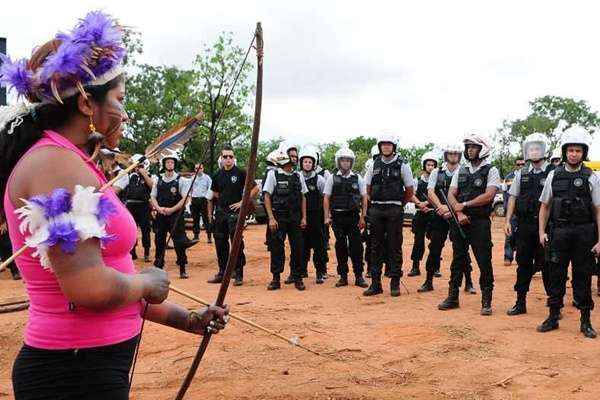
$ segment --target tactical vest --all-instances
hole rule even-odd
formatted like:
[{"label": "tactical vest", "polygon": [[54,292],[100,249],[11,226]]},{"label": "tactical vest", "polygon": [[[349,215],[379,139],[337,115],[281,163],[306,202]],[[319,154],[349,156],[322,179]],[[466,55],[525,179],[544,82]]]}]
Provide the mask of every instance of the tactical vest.
[{"label": "tactical vest", "polygon": [[436,183],[435,190],[437,196],[444,205],[445,203],[442,194],[443,193],[447,199],[450,185],[452,180],[452,176],[448,176],[445,171],[440,168],[438,171]]},{"label": "tactical vest", "polygon": [[371,181],[371,201],[403,201],[404,197],[405,185],[401,173],[403,161],[399,156],[394,162],[387,164],[383,162],[381,156],[377,156],[374,160],[372,180]]},{"label": "tactical vest", "polygon": [[519,195],[516,199],[515,208],[515,213],[518,219],[522,223],[533,223],[537,225],[540,205],[539,199],[543,190],[547,174],[555,167],[550,163],[543,172],[535,173],[532,171],[528,171],[528,167],[522,168],[519,186],[520,190]]},{"label": "tactical vest", "polygon": [[[459,203],[469,201],[485,193],[487,186],[488,174],[491,167],[488,163],[473,173],[465,166],[460,167],[458,179],[458,194],[457,199]],[[488,218],[491,213],[493,201],[492,200],[489,204],[477,207],[469,207],[464,209],[464,213],[471,218]]]},{"label": "tactical vest", "polygon": [[425,181],[421,178],[419,178],[417,184],[417,189],[415,195],[419,200],[419,201],[424,202],[428,200],[427,193],[428,182]]},{"label": "tactical vest", "polygon": [[358,175],[354,174],[348,177],[344,177],[337,174],[333,176],[333,183],[331,197],[331,204],[330,206],[332,210],[339,210],[350,211],[359,209],[362,197],[360,193]]},{"label": "tactical vest", "polygon": [[301,184],[299,174],[294,172],[290,175],[285,174],[278,171],[274,171],[276,182],[275,188],[272,197],[272,206],[277,211],[287,211],[295,213],[299,213],[301,209],[302,201]]},{"label": "tactical vest", "polygon": [[150,189],[143,178],[140,174],[135,173],[130,175],[129,180],[126,190],[126,200],[129,200],[139,202],[147,202],[150,197]]},{"label": "tactical vest", "polygon": [[319,176],[325,177],[325,176],[327,172],[327,170],[325,169],[321,169],[317,174],[317,175],[321,175]]},{"label": "tactical vest", "polygon": [[157,195],[156,199],[159,206],[164,207],[173,207],[183,198],[179,192],[179,176],[175,179],[169,182],[165,182],[161,176],[160,176],[157,183]]},{"label": "tactical vest", "polygon": [[551,207],[551,217],[552,223],[557,225],[566,224],[582,224],[594,222],[594,208],[589,183],[589,179],[593,171],[587,167],[582,166],[580,170],[575,172],[568,172],[562,164],[561,166],[556,167],[552,181],[552,187],[553,197]]},{"label": "tactical vest", "polygon": [[318,188],[318,181],[319,175],[315,174],[314,176],[310,178],[305,180],[308,191],[306,195],[307,201],[307,211],[315,211],[322,210],[323,206],[323,197],[321,193]]}]

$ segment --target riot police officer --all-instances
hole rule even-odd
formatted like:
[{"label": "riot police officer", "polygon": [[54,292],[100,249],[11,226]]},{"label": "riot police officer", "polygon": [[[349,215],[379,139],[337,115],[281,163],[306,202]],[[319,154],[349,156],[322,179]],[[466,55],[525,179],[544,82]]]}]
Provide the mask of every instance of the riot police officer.
[{"label": "riot police officer", "polygon": [[[142,246],[144,250],[144,262],[150,262],[150,254],[151,239],[150,235],[151,229],[151,218],[150,195],[154,183],[151,177],[148,173],[149,161],[146,160],[135,168],[134,172],[127,175],[115,182],[114,187],[115,191],[124,199],[127,208],[133,217],[142,234]],[[131,158],[132,162],[136,162],[142,158],[142,154],[134,154]],[[137,259],[137,254],[136,250],[137,242],[131,251],[132,259]]]},{"label": "riot police officer", "polygon": [[390,292],[392,297],[400,296],[400,279],[402,275],[402,233],[404,213],[404,203],[413,198],[414,192],[414,181],[410,167],[396,152],[396,139],[393,135],[385,134],[380,136],[377,143],[380,154],[374,159],[373,166],[367,170],[365,180],[371,203],[369,210],[369,216],[371,228],[371,255],[372,261],[371,286],[363,293],[366,297],[383,293],[381,281],[382,263],[382,254],[387,265],[390,278]]},{"label": "riot police officer", "polygon": [[368,286],[363,277],[364,266],[363,261],[363,248],[360,230],[365,227],[365,218],[367,207],[366,185],[361,177],[352,171],[352,167],[355,160],[355,153],[347,147],[342,147],[335,153],[335,161],[338,171],[329,177],[325,185],[324,192],[325,225],[332,224],[333,232],[336,240],[335,247],[339,279],[335,286],[339,287],[348,286],[348,254],[351,258],[355,280],[355,285],[364,288]]},{"label": "riot police officer", "polygon": [[303,251],[301,267],[303,277],[308,276],[307,268],[312,248],[313,254],[313,261],[316,271],[316,284],[323,284],[326,273],[325,255],[326,251],[324,237],[323,191],[325,184],[325,179],[314,171],[318,159],[317,150],[312,146],[307,145],[303,147],[299,155],[299,163],[308,191],[306,194],[306,228],[302,231],[303,239]]},{"label": "riot police officer", "polygon": [[210,176],[204,172],[204,166],[201,162],[195,165],[196,173],[196,178],[192,177],[190,183],[193,182],[193,186],[191,192],[191,198],[190,211],[193,221],[193,226],[194,240],[199,240],[200,228],[200,218],[202,221],[207,237],[207,243],[212,243],[211,227],[209,226],[208,209],[208,201],[209,191],[212,185],[212,180]]},{"label": "riot police officer", "polygon": [[[516,247],[517,276],[514,288],[517,294],[516,304],[506,312],[512,316],[526,313],[526,298],[532,278],[538,265],[542,265],[542,278],[547,293],[547,273],[545,265],[544,249],[539,242],[538,232],[539,228],[538,218],[540,205],[539,200],[547,175],[555,167],[546,162],[548,148],[546,137],[540,133],[535,133],[526,137],[523,143],[523,159],[529,163],[520,170],[516,170],[510,190],[506,215],[505,233],[507,237],[514,235]],[[516,224],[512,223],[513,214],[517,219]],[[514,232],[515,225],[519,228]]]},{"label": "riot police officer", "polygon": [[425,238],[428,232],[435,213],[428,200],[427,191],[428,183],[431,172],[438,166],[437,155],[430,151],[423,154],[421,158],[421,166],[422,170],[421,175],[415,182],[416,191],[412,200],[417,209],[412,222],[412,232],[414,235],[414,239],[411,257],[413,264],[408,276],[416,276],[420,275],[420,263],[423,257],[425,250]]},{"label": "riot police officer", "polygon": [[[452,178],[459,169],[463,146],[454,144],[450,144],[443,147],[443,151],[444,165],[440,168],[434,169],[429,178],[427,191],[430,204],[434,208],[436,213],[432,219],[429,233],[430,237],[429,252],[426,262],[426,278],[424,284],[417,290],[420,292],[426,292],[434,290],[433,283],[433,278],[441,276],[440,270],[441,258],[441,254],[447,238],[451,223],[455,223],[445,217],[449,211],[448,206],[446,202]],[[476,294],[472,281],[471,274],[472,270],[470,256],[467,255],[468,259],[466,269],[464,270],[465,282],[465,292]]]},{"label": "riot police officer", "polygon": [[290,279],[298,290],[306,290],[303,281],[301,268],[302,258],[302,238],[301,229],[306,228],[306,200],[305,195],[308,191],[302,174],[294,170],[295,165],[287,153],[280,151],[276,157],[276,162],[279,168],[268,173],[263,189],[265,204],[265,208],[269,218],[270,235],[269,235],[271,258],[271,271],[273,278],[267,289],[272,290],[277,290],[281,288],[280,275],[283,271],[285,262],[285,249],[284,245],[286,236],[289,240],[291,252],[290,257],[290,264],[291,270]]},{"label": "riot police officer", "polygon": [[[230,240],[232,243],[235,232],[235,227],[238,221],[246,177],[246,171],[237,167],[233,149],[229,146],[225,146],[221,151],[222,167],[213,175],[211,186],[212,198],[209,203],[208,208],[209,225],[212,225],[219,270],[216,275],[207,283],[221,283],[226,269],[230,250]],[[244,252],[244,242],[242,241],[239,255],[234,272],[234,286],[241,286],[243,282],[243,270],[246,260]],[[260,189],[254,185],[249,197],[254,198]],[[214,211],[214,223],[213,219],[213,209]]]},{"label": "riot police officer", "polygon": [[[371,230],[368,210],[370,206],[370,201],[368,201],[367,208],[367,214],[365,218],[365,227],[362,233],[362,239],[365,244],[364,253],[364,259],[367,266],[367,272],[366,277],[370,279],[370,272],[372,268],[371,257],[371,245],[370,234]],[[371,148],[370,153],[370,157],[365,163],[363,174],[364,175],[368,169],[372,169],[374,159],[379,153],[379,149],[376,143]],[[387,270],[385,275],[387,276]]]},{"label": "riot police officer", "polygon": [[164,258],[167,241],[167,236],[170,232],[172,238],[177,258],[176,262],[180,269],[180,279],[187,279],[188,275],[186,271],[187,260],[186,249],[189,243],[185,231],[185,223],[184,219],[179,212],[185,206],[184,202],[187,189],[185,181],[175,172],[180,157],[174,152],[163,157],[161,161],[162,168],[165,172],[156,178],[153,185],[150,196],[150,200],[152,205],[157,212],[155,223],[156,228],[155,237],[155,256],[154,265],[158,268],[164,268]]},{"label": "riot police officer", "polygon": [[463,140],[464,146],[464,156],[467,161],[452,178],[448,195],[450,205],[456,213],[458,221],[462,228],[462,233],[456,224],[451,224],[450,231],[450,236],[453,246],[453,256],[448,297],[438,307],[441,311],[459,307],[459,290],[462,280],[463,272],[467,266],[469,246],[473,250],[480,272],[480,286],[482,294],[481,307],[481,315],[491,315],[492,311],[493,274],[492,259],[491,223],[490,216],[494,197],[501,186],[498,170],[489,164],[488,159],[491,152],[491,145],[488,138],[479,134],[470,134]]},{"label": "riot police officer", "polygon": [[[574,126],[563,132],[561,142],[562,164],[548,174],[540,199],[539,226],[539,236],[540,244],[548,247],[548,305],[550,310],[548,318],[536,329],[540,332],[545,332],[559,328],[559,319],[566,287],[568,264],[572,264],[572,282],[574,302],[580,311],[580,330],[587,338],[594,338],[598,335],[591,325],[590,313],[594,305],[591,292],[591,278],[595,255],[600,255],[600,244],[598,240],[600,228],[600,180],[596,174],[582,163],[587,157],[592,137],[584,127]],[[546,229],[549,221],[548,234]]]}]

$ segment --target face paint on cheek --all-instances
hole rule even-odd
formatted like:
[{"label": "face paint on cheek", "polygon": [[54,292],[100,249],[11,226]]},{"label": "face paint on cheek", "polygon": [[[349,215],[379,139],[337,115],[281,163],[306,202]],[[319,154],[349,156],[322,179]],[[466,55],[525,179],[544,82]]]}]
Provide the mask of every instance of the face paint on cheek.
[{"label": "face paint on cheek", "polygon": [[108,123],[105,135],[105,140],[110,140],[117,132],[121,131],[125,113],[123,105],[119,102],[115,100],[110,100],[108,109],[106,110],[107,122]]}]

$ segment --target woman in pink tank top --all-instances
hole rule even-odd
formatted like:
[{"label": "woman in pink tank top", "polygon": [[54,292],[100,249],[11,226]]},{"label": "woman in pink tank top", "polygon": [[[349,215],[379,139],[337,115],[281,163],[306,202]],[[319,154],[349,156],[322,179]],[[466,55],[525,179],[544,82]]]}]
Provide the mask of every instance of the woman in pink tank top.
[{"label": "woman in pink tank top", "polygon": [[143,318],[189,332],[201,334],[207,330],[218,331],[225,326],[227,309],[212,306],[201,312],[191,312],[180,306],[165,301],[169,288],[167,273],[154,267],[136,273],[130,254],[137,235],[133,218],[110,188],[102,194],[94,193],[107,181],[90,157],[91,152],[101,143],[110,148],[117,147],[123,132],[122,126],[128,119],[123,107],[125,88],[121,62],[125,54],[121,39],[122,28],[108,16],[100,12],[91,12],[68,34],[64,34],[36,49],[30,60],[5,61],[0,68],[0,83],[15,90],[29,101],[0,111],[0,193],[4,200],[1,215],[5,216],[14,252],[27,242],[29,248],[16,259],[30,300],[29,320],[26,327],[24,344],[13,366],[13,386],[16,399],[128,399],[129,385],[128,374],[138,340]]}]

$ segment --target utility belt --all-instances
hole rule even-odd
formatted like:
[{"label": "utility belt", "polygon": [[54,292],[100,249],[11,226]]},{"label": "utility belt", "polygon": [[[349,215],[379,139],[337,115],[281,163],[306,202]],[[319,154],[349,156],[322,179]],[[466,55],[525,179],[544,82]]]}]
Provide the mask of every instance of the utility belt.
[{"label": "utility belt", "polygon": [[149,205],[149,201],[147,200],[140,200],[130,199],[126,199],[126,205]]},{"label": "utility belt", "polygon": [[371,207],[379,209],[391,209],[399,207],[399,208],[403,208],[404,207],[403,203],[402,205],[390,203],[381,203],[371,202]]}]

